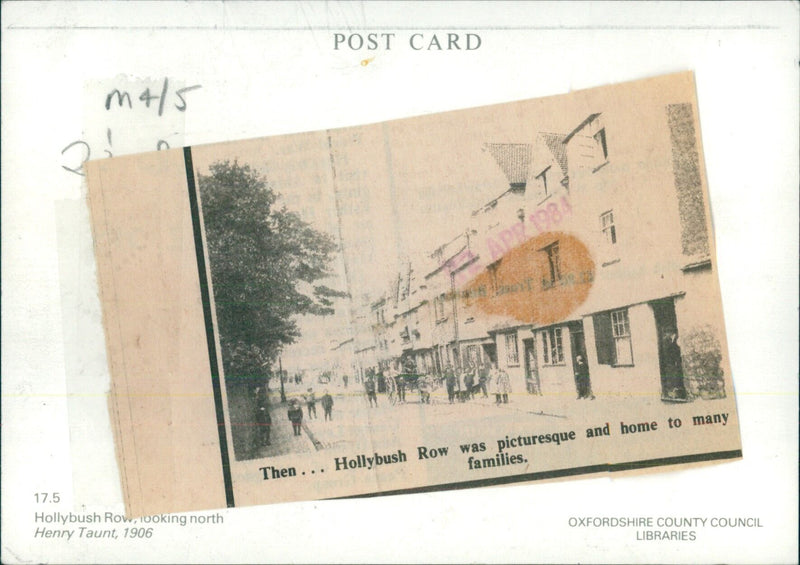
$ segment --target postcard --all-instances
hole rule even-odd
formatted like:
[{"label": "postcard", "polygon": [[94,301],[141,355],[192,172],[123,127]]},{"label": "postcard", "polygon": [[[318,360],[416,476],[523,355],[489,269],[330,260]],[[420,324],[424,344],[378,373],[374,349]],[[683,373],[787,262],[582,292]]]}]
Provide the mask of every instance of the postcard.
[{"label": "postcard", "polygon": [[110,406],[128,516],[295,501],[457,489],[645,470],[741,458],[742,450],[724,324],[693,74],[687,72],[560,95],[367,125],[177,149],[90,162],[86,171],[112,390]]}]

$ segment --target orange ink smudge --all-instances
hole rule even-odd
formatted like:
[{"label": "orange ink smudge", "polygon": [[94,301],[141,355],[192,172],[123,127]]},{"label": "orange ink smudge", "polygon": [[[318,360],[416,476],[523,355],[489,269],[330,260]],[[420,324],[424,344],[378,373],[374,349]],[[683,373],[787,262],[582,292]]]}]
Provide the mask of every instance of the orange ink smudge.
[{"label": "orange ink smudge", "polygon": [[375,59],[375,57],[371,57],[373,58],[363,59],[360,63],[360,65],[365,67],[366,66]]},{"label": "orange ink smudge", "polygon": [[[547,232],[539,235],[510,250],[497,262],[484,269],[459,292],[468,307],[474,307],[488,314],[511,317],[523,323],[547,325],[564,320],[587,299],[594,279],[595,265],[586,246],[577,237],[561,232]],[[554,258],[552,248],[554,244],[558,247]],[[551,264],[552,260],[556,262],[555,268]]]}]

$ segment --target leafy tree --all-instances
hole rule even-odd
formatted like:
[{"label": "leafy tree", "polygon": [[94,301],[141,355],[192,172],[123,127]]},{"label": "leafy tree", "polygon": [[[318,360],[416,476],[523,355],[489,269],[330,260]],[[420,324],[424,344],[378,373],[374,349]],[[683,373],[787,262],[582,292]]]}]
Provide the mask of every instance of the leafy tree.
[{"label": "leafy tree", "polygon": [[295,319],[299,315],[328,315],[333,313],[334,299],[348,295],[317,283],[330,275],[330,264],[336,245],[330,236],[315,229],[296,214],[277,204],[279,196],[264,178],[247,165],[223,160],[210,166],[210,175],[198,175],[203,215],[224,367],[228,379],[235,378],[243,384],[253,377],[264,378],[285,345],[293,343],[300,335]]}]

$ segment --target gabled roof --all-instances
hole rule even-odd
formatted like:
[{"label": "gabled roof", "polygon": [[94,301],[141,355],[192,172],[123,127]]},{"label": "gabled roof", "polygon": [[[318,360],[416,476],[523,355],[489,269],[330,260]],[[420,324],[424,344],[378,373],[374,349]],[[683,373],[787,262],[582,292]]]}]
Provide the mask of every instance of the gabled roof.
[{"label": "gabled roof", "polygon": [[489,152],[493,157],[505,174],[510,184],[515,185],[520,184],[524,185],[527,181],[528,175],[528,171],[531,161],[531,144],[517,143],[486,143],[482,147]]},{"label": "gabled roof", "polygon": [[562,134],[541,132],[540,136],[560,167],[563,175],[566,176],[568,172],[567,163],[567,157],[565,143],[566,136]]}]

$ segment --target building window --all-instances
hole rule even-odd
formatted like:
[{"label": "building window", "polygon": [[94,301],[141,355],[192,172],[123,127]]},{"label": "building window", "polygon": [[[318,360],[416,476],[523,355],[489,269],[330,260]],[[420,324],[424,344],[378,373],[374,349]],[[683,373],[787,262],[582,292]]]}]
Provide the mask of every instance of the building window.
[{"label": "building window", "polygon": [[557,241],[543,249],[547,255],[548,259],[550,279],[549,283],[553,284],[561,279],[561,275],[560,260],[559,245]]},{"label": "building window", "polygon": [[444,293],[438,297],[434,299],[435,318],[437,322],[441,322],[442,320],[446,319],[445,310],[445,305],[446,297]]},{"label": "building window", "polygon": [[517,338],[516,333],[511,333],[509,334],[505,334],[506,361],[508,366],[519,365],[519,355]]},{"label": "building window", "polygon": [[612,329],[615,343],[616,365],[633,365],[630,327],[627,308],[623,310],[615,311],[611,313]]},{"label": "building window", "polygon": [[538,185],[540,188],[543,196],[547,196],[550,194],[548,188],[547,175],[551,167],[552,166],[548,166],[538,175],[534,178],[538,181]]},{"label": "building window", "polygon": [[606,161],[608,157],[608,153],[606,139],[605,129],[603,128],[598,131],[593,137],[597,145],[600,164]]},{"label": "building window", "polygon": [[545,365],[555,365],[564,363],[563,347],[562,332],[562,328],[550,328],[539,332],[541,333],[543,348],[543,360]]},{"label": "building window", "polygon": [[611,246],[616,244],[616,229],[614,220],[613,209],[604,213],[600,216],[602,232],[607,245]]},{"label": "building window", "polygon": [[549,344],[547,332],[545,331],[540,332],[542,340],[543,350],[543,363],[548,366],[550,363],[549,358],[550,360],[549,351]]},{"label": "building window", "polygon": [[628,309],[623,309],[594,315],[593,319],[598,363],[617,366],[633,365],[632,346]]}]

